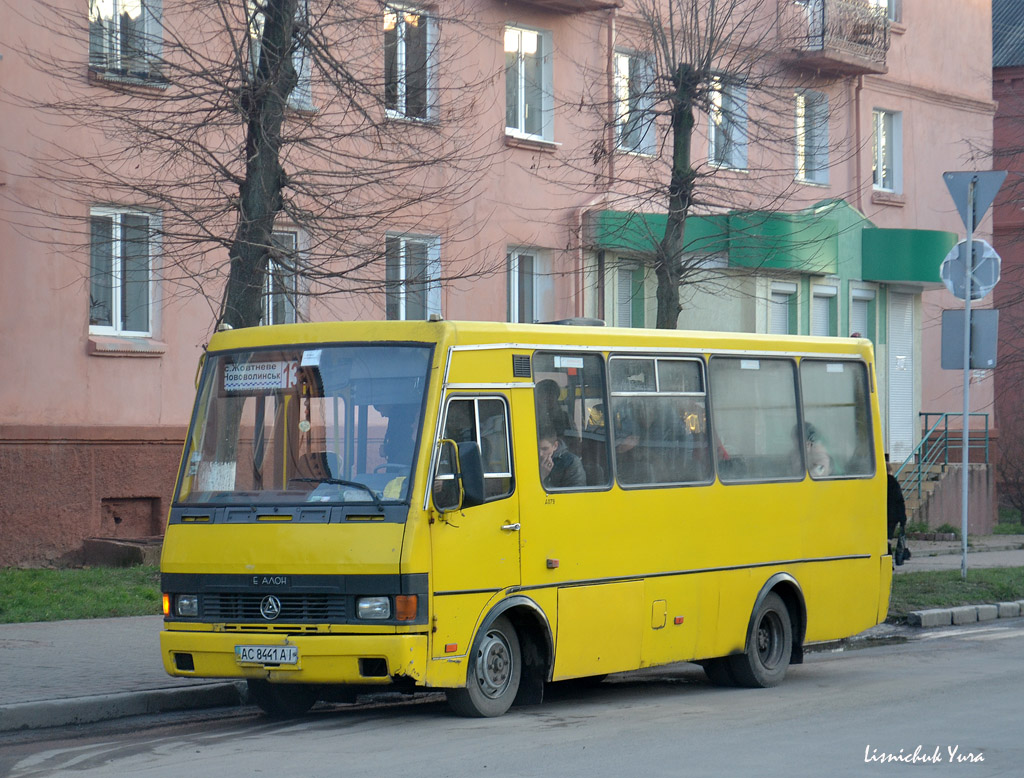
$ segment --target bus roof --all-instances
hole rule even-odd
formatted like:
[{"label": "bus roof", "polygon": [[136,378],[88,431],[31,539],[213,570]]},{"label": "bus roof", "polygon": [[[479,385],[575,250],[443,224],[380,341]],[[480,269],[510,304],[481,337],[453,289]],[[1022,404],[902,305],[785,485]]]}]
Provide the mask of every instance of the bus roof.
[{"label": "bus roof", "polygon": [[208,351],[215,351],[336,342],[422,342],[453,346],[486,345],[519,348],[559,346],[640,350],[645,349],[677,349],[689,351],[741,351],[843,354],[858,355],[870,361],[873,357],[871,340],[863,338],[820,337],[692,330],[669,330],[550,324],[520,324],[479,321],[365,321],[321,322],[265,326],[217,332],[210,340]]}]

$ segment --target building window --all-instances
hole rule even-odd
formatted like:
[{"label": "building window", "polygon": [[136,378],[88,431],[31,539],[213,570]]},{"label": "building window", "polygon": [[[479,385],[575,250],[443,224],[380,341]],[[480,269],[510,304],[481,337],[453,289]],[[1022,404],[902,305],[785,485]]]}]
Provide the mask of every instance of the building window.
[{"label": "building window", "polygon": [[298,234],[290,231],[273,232],[272,241],[273,245],[265,279],[263,314],[263,324],[281,324],[297,322],[299,269]]},{"label": "building window", "polygon": [[867,289],[854,289],[851,293],[849,321],[850,336],[867,338],[873,341],[875,340],[875,292]]},{"label": "building window", "polygon": [[533,139],[552,140],[552,115],[553,111],[550,34],[534,30],[511,27],[507,27],[504,34],[506,97],[506,134]]},{"label": "building window", "polygon": [[147,336],[152,332],[151,320],[155,218],[152,214],[109,209],[93,209],[90,215],[90,333]]},{"label": "building window", "polygon": [[901,156],[902,136],[902,115],[897,112],[875,109],[873,113],[873,187],[877,190],[899,193],[902,189],[902,160]]},{"label": "building window", "polygon": [[432,47],[433,29],[432,20],[420,11],[387,6],[383,14],[384,46],[385,106],[392,115],[405,118],[428,119],[429,96],[430,54]]},{"label": "building window", "polygon": [[828,184],[828,96],[819,92],[808,91],[795,93],[796,146],[796,176],[799,180],[821,184]]},{"label": "building window", "polygon": [[386,236],[386,317],[390,320],[426,320],[430,314],[440,314],[440,264],[439,243],[436,238],[397,236]]},{"label": "building window", "polygon": [[653,74],[650,63],[646,59],[633,54],[616,52],[615,57],[615,85],[616,133],[617,147],[621,150],[650,155],[655,153],[654,101],[652,92]]},{"label": "building window", "polygon": [[709,161],[718,166],[736,169],[746,169],[748,164],[747,153],[748,140],[747,133],[747,97],[745,88],[716,78],[711,93]]},{"label": "building window", "polygon": [[615,270],[616,287],[615,325],[623,327],[645,327],[644,271],[642,267],[620,267]]},{"label": "building window", "polygon": [[508,321],[516,323],[534,323],[538,321],[540,312],[539,298],[540,294],[540,258],[535,249],[516,249],[507,252]]},{"label": "building window", "polygon": [[898,23],[902,21],[902,0],[871,0],[871,4],[876,7],[880,7],[885,8],[887,17],[890,21]]},{"label": "building window", "polygon": [[811,304],[811,335],[816,336],[828,337],[837,335],[836,321],[837,307],[837,287],[814,287]]},{"label": "building window", "polygon": [[777,284],[772,286],[769,308],[768,332],[771,334],[784,335],[796,333],[796,309],[795,302],[797,289],[795,284]]},{"label": "building window", "polygon": [[89,64],[92,69],[146,79],[159,76],[159,61],[162,51],[161,0],[89,0]]},{"label": "building window", "polygon": [[[288,97],[288,107],[298,110],[312,110],[312,67],[311,56],[306,46],[297,39],[298,35],[293,35],[291,46],[292,61],[297,77],[297,82]],[[248,19],[250,42],[250,64],[251,72],[254,76],[259,66],[265,17],[262,4],[258,4],[253,0],[247,0],[246,5]],[[305,21],[308,17],[308,4],[301,0],[297,3],[295,33],[306,27]]]}]

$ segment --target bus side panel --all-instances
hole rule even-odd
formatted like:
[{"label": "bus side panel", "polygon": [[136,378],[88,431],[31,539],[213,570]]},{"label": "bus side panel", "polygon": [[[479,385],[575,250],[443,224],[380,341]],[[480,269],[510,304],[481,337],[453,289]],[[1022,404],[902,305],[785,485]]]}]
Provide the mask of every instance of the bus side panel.
[{"label": "bus side panel", "polygon": [[694,658],[701,621],[698,608],[698,591],[702,578],[699,574],[648,579],[645,584],[645,602],[649,604],[649,623],[645,624],[642,657],[642,666],[654,666]]},{"label": "bus side panel", "polygon": [[635,669],[641,665],[641,639],[646,627],[643,616],[644,585],[641,580],[610,584],[561,588],[558,593],[557,654],[554,667],[553,680],[598,675]]},{"label": "bus side panel", "polygon": [[465,657],[469,652],[476,628],[494,595],[489,592],[445,595],[433,597],[433,625],[434,629],[431,640],[431,655],[433,659],[447,659]]},{"label": "bus side panel", "polygon": [[807,623],[806,642],[840,639],[856,634],[875,625],[878,613],[878,558],[863,558],[819,564],[809,562],[793,572],[804,592],[807,611]]}]

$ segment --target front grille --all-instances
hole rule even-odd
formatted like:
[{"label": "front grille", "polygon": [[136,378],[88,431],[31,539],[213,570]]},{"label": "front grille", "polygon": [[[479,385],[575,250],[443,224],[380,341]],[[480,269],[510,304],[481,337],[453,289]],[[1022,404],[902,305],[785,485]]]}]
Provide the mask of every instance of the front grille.
[{"label": "front grille", "polygon": [[[281,612],[273,622],[326,622],[344,620],[347,610],[344,595],[322,594],[275,594],[281,604]],[[249,621],[263,623],[268,621],[261,613],[261,603],[266,595],[245,593],[206,593],[201,598],[201,611],[200,618],[211,621]]]}]

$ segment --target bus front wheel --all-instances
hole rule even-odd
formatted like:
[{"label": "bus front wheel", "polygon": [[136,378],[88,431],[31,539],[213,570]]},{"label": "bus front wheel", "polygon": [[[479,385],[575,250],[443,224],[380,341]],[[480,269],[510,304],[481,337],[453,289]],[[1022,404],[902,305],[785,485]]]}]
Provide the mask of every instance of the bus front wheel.
[{"label": "bus front wheel", "polygon": [[753,615],[750,637],[745,653],[728,657],[729,668],[738,684],[745,687],[762,688],[778,685],[784,678],[791,658],[793,647],[792,626],[789,612],[783,600],[775,592],[767,594]]},{"label": "bus front wheel", "polygon": [[466,687],[450,690],[447,694],[449,705],[456,714],[468,717],[490,717],[501,716],[511,707],[519,688],[522,669],[521,651],[516,630],[510,621],[503,616],[498,618],[478,636],[471,653]]},{"label": "bus front wheel", "polygon": [[272,684],[266,680],[248,679],[249,699],[254,702],[268,715],[275,718],[288,718],[300,716],[308,711],[317,701],[317,690],[316,686],[297,684]]}]

